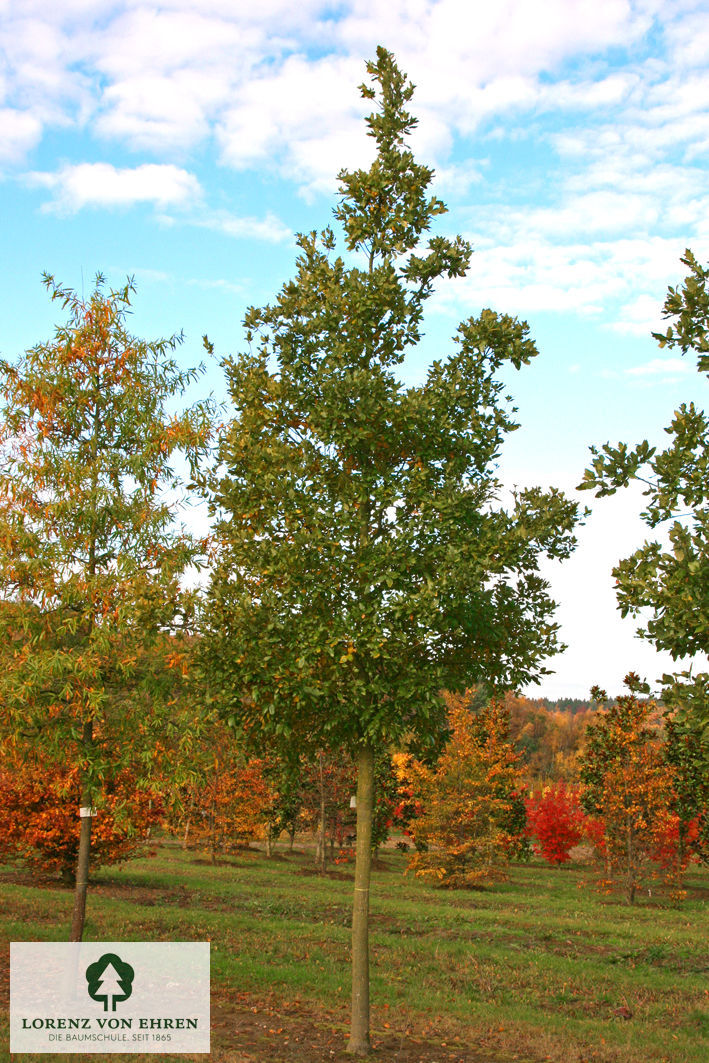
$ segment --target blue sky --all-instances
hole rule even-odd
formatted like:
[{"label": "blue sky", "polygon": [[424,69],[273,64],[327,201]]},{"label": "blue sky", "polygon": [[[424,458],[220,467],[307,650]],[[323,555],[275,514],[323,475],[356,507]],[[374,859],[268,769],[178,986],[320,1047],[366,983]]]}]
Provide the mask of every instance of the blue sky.
[{"label": "blue sky", "polygon": [[[7,358],[49,335],[57,316],[39,282],[43,269],[80,291],[100,269],[115,284],[136,276],[134,332],[152,338],[185,329],[184,363],[200,359],[200,337],[207,331],[220,353],[240,351],[244,308],[267,302],[294,270],[293,233],[329,222],[338,168],[362,164],[370,156],[358,86],[378,43],[388,47],[416,85],[416,154],[436,169],[435,191],[450,207],[439,229],[469,238],[476,249],[467,278],[442,285],[429,305],[424,342],[405,367],[408,380],[419,380],[429,359],[443,356],[458,322],[486,306],[525,317],[541,352],[538,360],[508,381],[523,427],[508,441],[500,471],[506,485],[553,484],[570,490],[581,479],[590,444],[647,437],[658,442],[675,406],[691,398],[706,407],[709,389],[691,362],[659,350],[652,339],[668,284],[682,280],[680,257],[686,247],[709,260],[709,13],[705,0],[412,0],[319,0],[246,2],[242,0],[57,0],[0,0],[0,187],[4,266],[0,291],[0,351]],[[669,663],[633,637],[635,622],[619,620],[609,568],[644,541],[637,493],[593,503],[593,511],[573,560],[549,569],[568,652],[548,663],[557,673],[532,692],[585,697],[594,681],[615,693],[630,668],[655,681]],[[204,387],[224,392],[219,372],[212,367]]]}]

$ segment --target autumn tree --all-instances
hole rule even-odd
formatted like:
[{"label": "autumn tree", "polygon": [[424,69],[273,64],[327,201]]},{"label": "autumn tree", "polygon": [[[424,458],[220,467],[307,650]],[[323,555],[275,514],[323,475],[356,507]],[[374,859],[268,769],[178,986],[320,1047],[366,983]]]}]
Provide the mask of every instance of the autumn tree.
[{"label": "autumn tree", "polygon": [[105,803],[104,781],[128,768],[142,782],[161,768],[160,746],[180,739],[178,692],[186,670],[195,595],[181,591],[180,577],[196,556],[196,544],[174,522],[180,483],[170,461],[177,450],[184,452],[195,467],[209,429],[209,407],[201,403],[182,413],[168,413],[167,405],[195,379],[196,370],[181,371],[173,357],[180,337],[148,343],[130,335],[125,326],[133,287],[108,291],[102,276],[86,301],[46,276],[45,285],[67,315],[51,340],[31,348],[13,364],[0,362],[0,724],[4,738],[18,750],[39,751],[49,762],[78,770],[81,822],[71,940],[81,940],[85,911],[92,819]]},{"label": "autumn tree", "polygon": [[409,868],[418,876],[431,878],[442,886],[455,887],[474,886],[502,877],[511,855],[517,850],[526,828],[523,803],[521,822],[515,814],[519,789],[519,757],[514,752],[508,738],[507,714],[499,703],[492,702],[476,714],[471,713],[467,698],[447,695],[450,737],[441,755],[432,767],[411,757],[408,764],[402,766],[414,797],[422,811],[409,827],[417,849],[410,859]]},{"label": "autumn tree", "polygon": [[[585,747],[581,759],[582,805],[588,814],[602,822],[604,851],[611,880],[623,887],[628,904],[632,904],[651,866],[654,855],[668,827],[674,795],[671,771],[666,761],[660,735],[647,725],[654,703],[637,697],[641,687],[637,676],[631,673],[625,678],[630,692],[601,708],[587,730]],[[600,705],[608,701],[605,692],[595,687],[591,694]]]},{"label": "autumn tree", "polygon": [[526,808],[529,834],[534,840],[533,845],[534,851],[552,865],[567,863],[571,858],[571,849],[580,843],[584,836],[585,815],[581,806],[578,787],[569,786],[562,780],[530,794],[526,800]]},{"label": "autumn tree", "polygon": [[539,661],[558,649],[548,586],[537,571],[540,556],[566,557],[572,548],[577,509],[556,490],[519,491],[507,510],[500,505],[496,465],[504,435],[517,427],[498,375],[508,363],[519,369],[538,353],[524,323],[488,309],[460,325],[451,357],[433,363],[423,384],[406,387],[398,374],[405,356],[420,338],[424,305],[440,278],[465,275],[471,249],[464,239],[425,235],[446,206],[428,192],[433,170],[415,161],[407,140],[417,120],[406,110],[414,89],[385,48],[379,48],[360,92],[375,105],[366,122],[376,153],[370,168],[339,172],[339,202],[333,213],[344,238],[344,255],[337,255],[334,228],[299,235],[295,278],[285,284],[271,306],[249,309],[244,321],[250,352],[224,361],[234,415],[222,437],[211,493],[219,549],[205,614],[205,661],[227,718],[252,737],[270,731],[292,745],[348,750],[357,765],[357,834],[352,950],[353,959],[351,1053],[369,1051],[368,915],[375,752],[407,742],[437,742],[446,713],[439,692],[486,680],[502,687],[524,685],[540,675]]},{"label": "autumn tree", "polygon": [[[638,634],[674,658],[694,657],[697,668],[662,677],[663,701],[700,723],[704,733],[701,740],[705,769],[709,773],[709,674],[706,670],[709,643],[709,418],[691,402],[680,405],[666,431],[672,443],[662,451],[644,441],[630,449],[626,443],[591,448],[593,459],[578,489],[594,489],[597,497],[611,495],[634,480],[643,483],[647,505],[642,518],[652,531],[667,527],[668,546],[657,540],[647,542],[613,569],[620,613],[644,618]],[[662,314],[669,323],[666,332],[653,334],[661,347],[696,353],[698,372],[709,375],[709,269],[702,267],[688,249],[681,261],[690,270],[681,288],[669,288]]]},{"label": "autumn tree", "polygon": [[212,862],[216,863],[219,854],[248,845],[251,840],[265,841],[269,850],[275,832],[280,832],[279,814],[277,804],[278,796],[269,779],[265,763],[262,759],[245,757],[224,734],[224,725],[215,724],[201,735],[199,764],[192,760],[189,780],[182,783],[173,797],[170,810],[170,827],[182,834],[185,847],[189,844],[203,847],[209,851]]},{"label": "autumn tree", "polygon": [[[81,780],[77,766],[66,768],[38,757],[18,756],[5,750],[0,760],[0,853],[20,860],[44,873],[57,872],[64,883],[71,884],[75,876],[80,834],[76,811],[81,799]],[[103,805],[92,831],[92,866],[116,864],[142,852],[152,827],[161,822],[164,809],[160,796],[148,787],[140,788],[132,771],[125,770],[104,779]]]},{"label": "autumn tree", "polygon": [[300,767],[300,824],[302,828],[313,832],[316,838],[315,861],[321,871],[325,871],[328,854],[333,858],[335,845],[343,846],[346,832],[353,829],[353,815],[350,810],[350,799],[355,787],[354,768],[346,750],[320,750],[313,756],[302,756]]},{"label": "autumn tree", "polygon": [[[320,750],[314,760],[303,759],[301,766],[300,815],[301,826],[315,831],[317,836],[315,859],[321,870],[325,869],[328,843],[330,858],[334,858],[335,846],[339,848],[339,861],[348,860],[354,853],[351,842],[355,834],[356,813],[353,809],[356,786],[355,766],[347,750],[327,751]],[[398,802],[398,783],[389,753],[385,750],[376,752],[374,761],[375,797],[372,815],[371,846],[373,854],[386,841],[393,823],[394,810]]]}]

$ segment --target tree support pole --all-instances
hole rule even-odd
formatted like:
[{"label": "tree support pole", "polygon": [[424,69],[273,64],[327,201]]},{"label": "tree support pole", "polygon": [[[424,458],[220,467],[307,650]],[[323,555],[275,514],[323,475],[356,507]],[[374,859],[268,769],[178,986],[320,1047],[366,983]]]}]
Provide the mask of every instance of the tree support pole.
[{"label": "tree support pole", "polygon": [[371,748],[361,747],[357,756],[357,791],[356,854],[352,933],[352,1014],[350,1038],[347,1047],[347,1052],[361,1056],[367,1055],[371,1049],[369,1033],[369,961],[368,938],[369,893],[372,849],[371,845],[374,798],[374,754]]}]

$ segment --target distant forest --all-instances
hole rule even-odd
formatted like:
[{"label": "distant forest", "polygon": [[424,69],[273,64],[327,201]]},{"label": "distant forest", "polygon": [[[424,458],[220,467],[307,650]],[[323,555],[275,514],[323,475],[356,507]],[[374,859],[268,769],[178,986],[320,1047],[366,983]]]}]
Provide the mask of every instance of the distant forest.
[{"label": "distant forest", "polygon": [[581,711],[585,711],[590,707],[589,703],[589,699],[567,698],[562,698],[551,700],[547,698],[532,698],[534,702],[539,704],[549,711],[561,711],[575,714]]}]

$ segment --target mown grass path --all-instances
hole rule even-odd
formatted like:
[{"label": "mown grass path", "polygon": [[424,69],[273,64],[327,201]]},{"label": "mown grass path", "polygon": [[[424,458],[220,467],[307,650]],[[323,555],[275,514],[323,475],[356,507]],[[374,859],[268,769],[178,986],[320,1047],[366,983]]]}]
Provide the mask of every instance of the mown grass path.
[{"label": "mown grass path", "polygon": [[[688,876],[689,896],[678,908],[659,897],[645,897],[632,909],[593,890],[594,871],[585,867],[553,869],[537,864],[513,866],[509,881],[482,891],[441,891],[403,874],[405,859],[388,851],[374,873],[372,900],[372,959],[373,1038],[378,1059],[400,1063],[510,1063],[514,1061],[566,1063],[705,1063],[709,1056],[709,872],[701,869]],[[213,1059],[218,1063],[315,1063],[344,1061],[349,999],[349,944],[352,879],[346,864],[324,877],[314,873],[308,855],[283,853],[270,860],[253,850],[214,867],[198,854],[165,843],[155,856],[95,873],[88,904],[87,940],[211,940]],[[4,940],[66,940],[71,908],[71,893],[8,866],[0,870],[0,930]],[[0,980],[7,1001],[7,945]],[[64,1055],[62,1059],[93,1060],[107,1056]],[[0,1051],[9,1059],[6,1022]],[[189,1057],[158,1055],[166,1063]]]}]

